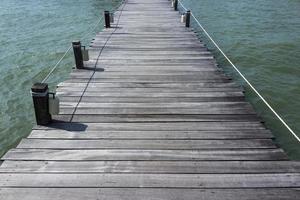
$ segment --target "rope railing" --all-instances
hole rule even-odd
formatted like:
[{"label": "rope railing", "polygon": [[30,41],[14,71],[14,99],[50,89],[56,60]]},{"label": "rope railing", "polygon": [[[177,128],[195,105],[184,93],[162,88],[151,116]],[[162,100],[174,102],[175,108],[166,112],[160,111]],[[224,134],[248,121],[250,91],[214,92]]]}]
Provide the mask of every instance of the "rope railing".
[{"label": "rope railing", "polygon": [[188,10],[183,4],[180,0],[178,0],[178,2],[182,8],[186,11]]},{"label": "rope railing", "polygon": [[[202,25],[192,12],[191,11],[191,15],[194,19],[198,25],[209,39],[220,52],[235,70],[243,79],[248,85],[256,94],[264,103],[272,112],[278,119],[289,131],[296,139],[299,143],[300,142],[300,138],[297,135],[283,119],[273,108],[267,101],[258,91],[251,83],[242,73],[236,66],[229,58],[214,40]],[[182,0],[178,0],[178,2],[182,8],[186,11],[188,11],[189,10],[185,7],[181,1]]]},{"label": "rope railing", "polygon": [[48,80],[51,75],[56,69],[62,61],[66,56],[70,50],[71,50],[72,46],[69,46],[69,47],[65,52],[64,54],[59,60],[53,67],[51,70],[42,81],[42,83],[44,83]]},{"label": "rope railing", "polygon": [[[63,55],[58,61],[52,68],[50,71],[45,77],[42,81],[41,83],[45,83],[57,68],[59,65],[64,59],[70,51],[72,49],[72,45],[70,45]],[[102,15],[99,19],[91,29],[81,38],[79,39],[82,40],[86,39],[87,36],[95,31],[95,30],[101,22],[103,20],[103,16]],[[113,13],[114,12],[123,4],[124,0],[122,0],[118,5],[112,8]]]}]

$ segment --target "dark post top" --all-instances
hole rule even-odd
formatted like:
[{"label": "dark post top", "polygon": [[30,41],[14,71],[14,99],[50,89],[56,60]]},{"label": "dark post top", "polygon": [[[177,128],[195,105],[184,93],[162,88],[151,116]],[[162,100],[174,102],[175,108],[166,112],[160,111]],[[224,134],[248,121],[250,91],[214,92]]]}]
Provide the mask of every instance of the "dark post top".
[{"label": "dark post top", "polygon": [[43,93],[47,91],[48,89],[48,84],[44,83],[35,83],[32,87],[32,89],[31,87],[32,92],[37,93]]},{"label": "dark post top", "polygon": [[75,45],[81,45],[81,43],[78,39],[78,41],[73,41],[72,44]]}]

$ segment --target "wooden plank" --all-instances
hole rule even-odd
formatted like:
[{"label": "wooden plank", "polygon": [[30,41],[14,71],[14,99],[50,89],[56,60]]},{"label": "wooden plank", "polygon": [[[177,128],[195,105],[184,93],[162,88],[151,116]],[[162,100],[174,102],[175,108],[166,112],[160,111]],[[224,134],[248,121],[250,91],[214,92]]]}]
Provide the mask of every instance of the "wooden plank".
[{"label": "wooden plank", "polygon": [[78,96],[59,96],[61,102],[78,102],[80,98],[82,102],[133,102],[131,103],[138,102],[142,103],[153,102],[151,103],[160,102],[238,102],[246,99],[245,98],[244,95],[240,94],[240,96],[210,97],[103,97],[103,96],[100,98],[96,96],[82,96],[84,97]]},{"label": "wooden plank", "polygon": [[[203,62],[213,61],[213,56],[208,55],[188,56],[183,56],[179,55],[171,56],[173,55],[157,56],[146,56],[140,55],[132,56],[134,55],[129,56],[125,55],[124,56],[120,55],[110,54],[110,55],[102,58],[103,55],[101,55],[101,60],[98,62],[107,64],[114,63],[119,63],[114,60],[124,60],[127,64],[140,62],[139,63],[139,64],[150,63],[160,63],[156,61],[159,60],[161,64],[165,64],[182,63],[183,60],[188,63],[192,64],[196,64],[197,60],[199,62],[205,61]],[[91,54],[91,61],[96,60],[99,54],[95,53],[96,54]],[[122,47],[126,49],[126,46]],[[167,56],[168,60],[165,60]],[[132,50],[136,49],[134,48],[134,46]]]},{"label": "wooden plank", "polygon": [[[89,97],[87,96],[96,97],[120,97],[118,98],[127,97],[154,98],[207,98],[212,97],[216,98],[221,97],[232,97],[230,98],[237,97],[244,97],[244,94],[241,92],[211,92],[191,93],[147,93],[143,92],[119,93],[102,92],[96,93],[86,92],[85,91],[84,96]],[[71,91],[69,92],[57,92],[58,97],[59,96],[82,96],[82,92]],[[101,81],[105,82],[104,80]]]},{"label": "wooden plank", "polygon": [[[105,63],[101,63],[100,60],[96,63],[97,60],[91,60],[84,63],[89,67],[93,66],[91,67],[104,68],[121,68],[126,69],[132,67],[140,67],[141,69],[145,69],[153,67],[159,67],[162,69],[173,67],[175,67],[174,68],[170,70],[175,70],[181,67],[181,69],[185,69],[189,72],[189,68],[200,68],[204,69],[205,68],[209,69],[210,68],[217,69],[221,70],[221,68],[217,66],[215,62],[209,62],[205,61],[194,63],[187,62],[183,63],[178,63],[172,62],[174,63],[151,62],[147,63],[133,62],[129,63],[129,62],[121,64],[119,63],[108,63],[110,64]],[[138,49],[142,52],[146,52],[151,53],[155,51],[146,51],[142,49]],[[125,50],[131,52],[136,52],[134,51],[133,51]],[[87,67],[85,70],[89,70]],[[112,50],[109,51],[112,52]]]},{"label": "wooden plank", "polygon": [[272,174],[96,174],[98,173],[90,174],[23,174],[7,173],[5,174],[0,174],[0,187],[67,187],[101,187],[105,188],[109,187],[114,188],[126,187],[133,188],[196,188],[202,189],[207,188],[230,188],[228,189],[237,188],[273,188],[296,187],[300,187],[300,173]]},{"label": "wooden plank", "polygon": [[261,123],[255,122],[177,122],[171,123],[173,122],[167,123],[163,122],[163,123],[154,122],[152,123],[53,123],[46,126],[37,126],[32,129],[40,130],[59,129],[73,131],[80,131],[99,130],[106,131],[104,130],[111,131],[139,131],[143,130],[158,131],[171,131],[176,130],[180,131],[211,130],[246,130],[250,129],[254,130],[265,129],[265,128]]},{"label": "wooden plank", "polygon": [[243,115],[223,115],[219,114],[215,115],[190,115],[192,114],[186,115],[182,114],[178,115],[169,115],[171,114],[163,115],[146,115],[144,114],[140,115],[136,114],[132,115],[124,114],[119,115],[117,114],[107,114],[103,115],[95,114],[77,114],[73,115],[74,114],[65,115],[61,114],[52,116],[52,119],[57,121],[64,122],[69,122],[72,120],[73,123],[110,123],[117,122],[115,123],[128,122],[190,122],[221,121],[254,121],[258,122],[262,119],[256,115],[247,114]]},{"label": "wooden plank", "polygon": [[[171,62],[169,63],[165,61],[155,62],[151,62],[151,60],[148,60],[148,62],[135,62],[133,59],[129,60],[125,60],[128,61],[122,64],[116,61],[112,60],[109,62],[106,60],[98,61],[97,64],[95,62],[98,55],[97,53],[93,53],[95,54],[91,54],[91,58],[90,61],[86,62],[86,67],[88,67],[84,70],[88,70],[95,67],[99,68],[103,68],[109,70],[113,72],[113,68],[116,71],[125,71],[128,67],[129,72],[132,68],[138,71],[142,72],[143,70],[150,71],[151,67],[153,67],[153,70],[159,71],[163,70],[167,71],[167,70],[171,72],[177,70],[182,72],[185,71],[189,72],[190,71],[207,72],[218,71],[222,71],[222,69],[217,66],[216,63],[211,62],[207,62],[205,59],[206,62],[196,62],[189,60],[188,59],[185,63],[181,62]],[[124,51],[128,51],[130,50],[124,49]],[[117,70],[119,69],[124,69],[122,70]],[[96,72],[101,72],[100,70]],[[174,68],[170,67],[174,66]]]},{"label": "wooden plank", "polygon": [[[99,90],[101,87],[101,90],[107,88],[107,90],[113,88],[131,88],[135,89],[140,88],[169,88],[198,88],[200,89],[205,88],[234,88],[240,88],[234,83],[166,83],[115,83],[90,83],[88,87],[91,88],[96,88]],[[63,87],[70,88],[82,88],[86,86],[88,84],[84,83],[69,83],[63,82],[58,85],[58,88],[65,88]]]},{"label": "wooden plank", "polygon": [[256,199],[273,200],[277,199],[284,200],[294,200],[298,198],[300,193],[300,190],[296,188],[270,188],[264,189],[260,188],[254,189],[174,189],[142,188],[79,188],[81,189],[75,188],[0,188],[0,198],[7,200],[20,200],[18,199],[27,200],[67,200],[97,199],[106,200],[118,200],[122,199],[131,200],[174,200],[182,199],[187,200],[214,200],[218,199],[227,200],[252,200]]},{"label": "wooden plank", "polygon": [[[115,60],[103,59],[99,59],[98,62],[100,64],[120,64],[120,65],[125,63],[130,64],[136,63],[140,65],[147,64],[169,64],[167,65],[174,64],[183,64],[181,63],[190,64],[198,64],[199,62],[203,65],[205,64],[212,65],[210,64],[215,64],[215,60],[214,60],[210,58],[206,59],[207,58],[193,59],[171,59],[167,58],[161,59],[154,59],[156,60],[150,59],[141,59],[137,60],[128,58],[128,59]],[[133,47],[129,48],[126,46],[105,46],[105,48],[112,49],[121,49],[126,50],[126,51],[131,49],[134,50],[146,50],[148,51],[150,49],[154,50],[156,49],[154,46],[144,47],[131,46]],[[95,48],[99,48],[102,46],[96,47],[95,45]],[[159,48],[164,50],[164,47]],[[176,48],[174,47],[168,47],[171,48]],[[178,48],[180,48],[179,45]],[[188,47],[191,48],[193,47]]]},{"label": "wooden plank", "polygon": [[[197,75],[152,75],[126,75],[126,73],[123,73],[123,75],[116,75],[104,73],[95,73],[93,77],[93,79],[126,79],[143,80],[147,81],[148,80],[153,80],[160,81],[167,80],[176,82],[177,80],[181,81],[180,80],[184,81],[188,80],[192,81],[196,81],[200,79],[214,80],[215,79],[226,79],[227,77],[219,75],[212,75],[208,76],[204,75],[203,76]],[[92,76],[88,74],[82,75],[76,75],[72,74],[71,73],[70,78],[74,79],[83,78],[89,78]]]},{"label": "wooden plank", "polygon": [[246,102],[194,102],[188,102],[190,103],[183,102],[171,103],[167,102],[163,103],[111,103],[107,102],[109,103],[81,103],[77,106],[78,105],[74,103],[70,103],[62,104],[62,107],[73,107],[75,106],[83,108],[177,108],[200,108],[204,107],[203,108],[207,107],[211,109],[213,107],[224,107],[224,108],[233,106],[240,107],[245,107],[250,108],[250,104]]},{"label": "wooden plank", "polygon": [[[106,46],[105,45],[105,49],[109,51],[119,50],[128,51],[128,52],[133,51],[146,51],[150,52],[159,51],[173,51],[177,50],[182,51],[192,50],[193,51],[197,50],[201,51],[205,51],[208,49],[205,47],[199,47],[193,46],[195,47],[185,46],[168,46],[170,47],[150,46],[151,47],[142,46],[142,47],[137,45],[129,48],[129,44],[128,46]],[[100,46],[100,45],[98,46],[89,46],[89,49],[97,50],[100,51],[104,46]],[[203,61],[209,61],[207,60],[203,60],[202,58],[201,64],[202,64],[206,63]],[[165,64],[170,63],[171,60],[169,59],[167,63]],[[212,60],[211,59],[209,63],[211,63],[214,61]],[[154,63],[154,59],[150,62]],[[193,62],[193,64],[198,64],[194,62]],[[101,61],[100,59],[99,61]],[[140,62],[139,63],[140,65]]]},{"label": "wooden plank", "polygon": [[[201,66],[202,65],[196,66],[189,65],[181,66],[175,65],[171,66],[167,65],[162,66],[154,65],[140,65],[130,64],[122,66],[118,66],[108,65],[104,66],[100,64],[99,63],[96,70],[103,71],[103,70],[109,72],[145,72],[154,71],[163,73],[168,72],[174,72],[179,73],[184,71],[189,72],[214,72],[222,70],[216,67],[211,67],[209,68]],[[94,68],[96,64],[87,64],[87,68],[88,67]]]},{"label": "wooden plank", "polygon": [[114,78],[116,79],[109,78],[111,79],[97,78],[92,78],[90,81],[90,78],[72,78],[74,79],[69,79],[64,82],[70,83],[74,82],[78,83],[79,82],[88,83],[86,82],[95,83],[99,83],[97,82],[106,83],[124,83],[128,82],[133,83],[175,83],[173,82],[182,83],[227,83],[232,81],[229,79],[200,79],[196,80],[182,79],[177,79],[176,81],[172,80],[165,79],[157,80],[138,79],[134,79],[126,78],[120,79]]},{"label": "wooden plank", "polygon": [[[147,49],[154,49],[152,50],[159,49],[164,49],[168,50],[172,48],[184,49],[185,48],[203,48],[205,47],[201,44],[163,44],[163,45],[158,47],[157,45],[153,44],[107,44],[106,43],[105,48],[118,49],[131,49],[135,50],[140,48]],[[103,48],[104,44],[91,44],[90,48]],[[199,59],[197,60],[202,60],[200,59]],[[211,57],[210,59],[212,59]]]},{"label": "wooden plank", "polygon": [[12,149],[6,153],[3,157],[4,160],[26,160],[47,161],[45,160],[54,161],[91,161],[116,160],[120,161],[137,160],[144,161],[148,160],[156,161],[167,160],[165,161],[176,160],[188,161],[203,160],[220,160],[243,161],[250,160],[254,161],[261,160],[286,160],[288,159],[285,153],[280,149],[249,149],[227,150],[64,150],[42,149]]},{"label": "wooden plank", "polygon": [[74,107],[76,106],[79,108],[195,108],[193,109],[201,108],[210,108],[208,109],[217,108],[235,107],[246,108],[250,108],[250,104],[246,102],[197,102],[199,103],[193,102],[188,102],[190,103],[183,102],[171,103],[167,102],[163,103],[108,103],[89,103],[85,102],[81,103],[77,106],[77,105],[76,103],[69,103],[71,102],[60,105],[64,108],[65,107]]},{"label": "wooden plank", "polygon": [[33,130],[27,138],[38,139],[92,139],[90,140],[99,139],[150,139],[154,140],[177,139],[177,140],[184,139],[198,140],[199,139],[262,139],[270,139],[274,137],[269,130],[249,130],[227,131],[101,131],[92,131],[74,132],[62,130]]},{"label": "wooden plank", "polygon": [[23,139],[17,147],[17,148],[46,149],[145,149],[149,149],[160,150],[164,149],[171,150],[177,150],[184,149],[182,150],[213,149],[255,149],[274,148],[276,147],[273,142],[269,139],[237,140],[165,140],[134,140],[124,139],[120,140],[114,139],[115,140],[106,139],[84,140],[83,139],[79,140],[67,140],[59,139],[61,140],[51,139]]},{"label": "wooden plank", "polygon": [[[139,76],[176,76],[174,75],[181,76],[187,75],[194,76],[214,76],[221,77],[224,75],[220,72],[213,72],[209,71],[191,72],[186,71],[182,72],[175,72],[171,70],[169,70],[164,73],[160,72],[162,71],[155,72],[157,71],[152,71],[142,72],[144,71],[133,73],[135,72],[127,72],[125,67],[125,70],[121,72],[116,72],[100,71],[96,71],[96,75],[93,76],[99,75],[114,76]],[[86,75],[89,76],[93,74],[94,72],[91,70],[77,70],[73,72],[70,74],[74,76],[77,75],[77,76],[84,75],[82,76]]]},{"label": "wooden plank", "polygon": [[[118,38],[122,39],[126,38],[131,39],[150,38],[155,38],[166,39],[171,38],[175,39],[186,38],[192,38],[196,37],[196,34],[192,32],[177,33],[173,33],[171,36],[169,33],[163,32],[158,33],[144,32],[136,32],[124,33],[114,32],[113,35],[114,38]],[[98,39],[110,37],[109,36],[112,34],[105,31],[107,30],[97,33],[94,39]]]},{"label": "wooden plank", "polygon": [[114,173],[137,174],[141,173],[146,174],[221,174],[236,174],[247,173],[245,174],[258,173],[264,174],[273,173],[300,173],[300,162],[294,161],[96,161],[92,162],[86,161],[30,161],[5,161],[3,165],[0,168],[0,173]]},{"label": "wooden plank", "polygon": [[[159,35],[156,33],[150,33],[146,35],[136,35],[124,34],[120,35],[115,33],[110,37],[110,39],[108,34],[93,38],[95,39],[89,44],[101,44],[105,43],[108,39],[107,43],[114,44],[128,44],[132,42],[135,43],[152,44],[156,44],[161,42],[166,45],[171,44],[184,44],[182,43],[191,44],[200,44],[200,49],[202,50],[204,45],[201,41],[200,43],[199,39],[192,35],[187,34],[183,32],[182,31],[182,35],[180,38],[179,35],[173,36],[163,35]],[[209,55],[210,51],[206,49],[207,50],[203,50],[203,52],[208,52]],[[189,51],[198,51],[194,49],[190,49],[192,50],[186,50]],[[166,51],[167,54],[170,51]],[[122,53],[126,53],[128,52],[124,52]],[[153,43],[150,42],[153,41]]]},{"label": "wooden plank", "polygon": [[145,93],[186,93],[193,92],[197,93],[204,92],[228,92],[226,91],[233,92],[240,92],[244,91],[240,88],[235,87],[217,88],[145,88],[147,87],[141,88],[101,88],[101,92],[99,87],[91,87],[89,86],[88,88],[82,87],[83,88],[75,87],[69,87],[59,88],[55,91],[60,92],[82,92],[85,90],[87,91],[85,92],[98,93],[100,92],[123,93],[142,92]]},{"label": "wooden plank", "polygon": [[121,108],[109,108],[87,107],[81,107],[77,106],[76,111],[75,110],[75,107],[63,107],[60,109],[60,113],[63,114],[74,114],[72,113],[79,114],[96,114],[100,115],[107,114],[131,114],[150,115],[154,114],[155,115],[164,115],[169,114],[173,115],[178,114],[183,114],[187,115],[192,114],[196,115],[199,114],[206,114],[211,115],[216,114],[214,115],[220,114],[224,115],[229,114],[227,115],[233,114],[240,115],[251,114],[255,114],[255,111],[251,108],[229,107],[230,106],[226,107],[200,108],[125,108],[127,107]]},{"label": "wooden plank", "polygon": [[[159,67],[159,64],[155,64],[151,65],[151,63],[147,64],[139,65],[135,63],[115,66],[114,64],[105,65],[101,64],[94,64],[92,59],[91,62],[86,64],[87,69],[94,69],[96,65],[97,69],[95,70],[98,72],[104,71],[109,72],[135,72],[133,71],[140,72],[145,72],[156,71],[156,73],[161,73],[174,72],[178,73],[183,72],[214,72],[221,71],[221,69],[216,67],[217,66],[207,67],[202,66],[204,65],[193,66],[192,64],[188,64],[179,66],[181,64],[174,64],[171,66],[167,64],[161,64]],[[94,55],[90,54],[91,57]],[[98,55],[93,56],[95,57]]]},{"label": "wooden plank", "polygon": [[[163,40],[153,40],[149,41],[143,40],[130,40],[126,41],[122,40],[118,40],[116,41],[112,39],[108,40],[99,41],[101,40],[93,40],[93,42],[89,45],[94,46],[100,46],[104,45],[111,46],[117,45],[124,46],[128,45],[131,46],[139,45],[149,47],[155,45],[155,46],[159,45],[163,47],[165,46],[168,47],[172,44],[172,42]],[[187,45],[203,47],[203,44],[198,41],[196,39],[193,41],[184,41],[174,40],[174,45],[178,45],[183,46]]]}]

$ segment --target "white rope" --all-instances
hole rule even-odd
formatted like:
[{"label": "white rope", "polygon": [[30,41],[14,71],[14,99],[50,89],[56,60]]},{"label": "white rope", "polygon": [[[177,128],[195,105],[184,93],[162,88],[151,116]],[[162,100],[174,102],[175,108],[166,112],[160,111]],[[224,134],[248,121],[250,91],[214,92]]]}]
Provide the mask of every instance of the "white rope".
[{"label": "white rope", "polygon": [[[81,38],[81,40],[85,39],[85,37],[86,37],[95,30],[103,19],[103,15],[94,26],[91,30],[92,31],[90,31]],[[122,0],[119,4],[112,9],[112,12],[114,12],[122,5],[124,0]]]},{"label": "white rope", "polygon": [[204,28],[196,17],[195,17],[192,12],[191,15],[192,16],[203,31],[212,42],[215,46],[227,60],[238,73],[245,81],[250,87],[260,98],[267,106],[273,113],[281,122],[300,143],[300,139],[296,134],[289,126],[280,116],[265,99],[255,88],[240,71],[233,63],[228,57],[222,50],[219,46],[212,38]]},{"label": "white rope", "polygon": [[68,53],[71,49],[72,47],[71,45],[60,59],[54,66],[52,69],[43,80],[42,83],[45,83],[48,79],[50,76],[55,70],[58,66]]},{"label": "white rope", "polygon": [[100,18],[96,24],[95,24],[91,30],[92,31],[87,32],[80,40],[83,40],[97,28],[100,23],[103,19],[103,16],[101,17]]},{"label": "white rope", "polygon": [[[69,52],[72,48],[72,44],[65,52],[64,54],[54,66],[52,69],[43,80],[42,83],[44,83],[48,80],[50,76],[56,69],[59,65]],[[92,31],[87,32],[80,40],[82,40],[86,38],[89,34],[93,32],[102,20],[103,18],[103,16],[102,16],[95,25],[91,30]]]},{"label": "white rope", "polygon": [[[50,76],[56,69],[62,61],[66,56],[71,49],[72,49],[72,44],[65,52],[64,54],[59,60],[53,67],[51,70],[43,80],[42,83],[44,83],[48,80]],[[84,39],[97,28],[100,23],[103,19],[103,16],[101,16],[97,22],[93,27],[91,30],[92,31],[87,32],[80,40],[83,40]],[[119,4],[112,9],[114,13],[116,10],[117,9],[123,4],[123,0],[119,3]]]},{"label": "white rope", "polygon": [[188,11],[188,10],[183,4],[180,0],[178,0],[178,1],[182,8],[186,11]]}]

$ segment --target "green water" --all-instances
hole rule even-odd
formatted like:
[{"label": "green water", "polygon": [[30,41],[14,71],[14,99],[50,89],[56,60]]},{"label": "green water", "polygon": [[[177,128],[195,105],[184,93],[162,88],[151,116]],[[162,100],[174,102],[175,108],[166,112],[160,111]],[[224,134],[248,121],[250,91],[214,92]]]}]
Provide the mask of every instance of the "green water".
[{"label": "green water", "polygon": [[[104,9],[110,9],[118,4],[120,0],[0,0],[0,85],[1,90],[0,101],[0,155],[16,144],[20,139],[29,133],[34,122],[34,118],[31,99],[29,92],[32,82],[41,81],[51,68],[64,53],[72,40],[82,37],[97,20],[101,16]],[[296,134],[300,132],[300,101],[300,18],[300,0],[294,0],[201,0],[185,0],[184,2],[194,13],[224,51],[294,130]],[[253,93],[248,90],[246,95],[266,121],[266,125],[273,130],[278,139],[278,143],[287,151],[292,158],[300,159],[300,149],[299,145],[266,108]],[[73,64],[72,51],[59,67],[57,71],[49,80],[51,85],[54,85],[67,77]],[[221,67],[244,85],[225,60],[213,47],[203,35],[199,34],[200,38],[206,42],[215,55]],[[95,35],[94,31],[84,42],[86,44]],[[96,31],[101,29],[101,24]],[[195,28],[195,22],[191,21]]]},{"label": "green water", "polygon": [[[41,81],[64,53],[74,39],[78,39],[87,34],[102,15],[104,9],[110,9],[116,7],[121,0],[21,0],[1,0],[0,3],[0,94],[0,155],[1,155],[16,144],[21,138],[29,134],[34,122],[34,115],[32,107],[32,100],[30,94],[30,88],[34,82]],[[57,70],[49,80],[50,84],[54,85],[67,77],[74,63],[71,51],[59,66]],[[103,24],[99,24],[96,30],[90,34],[83,43],[87,45],[93,36],[102,29]]]},{"label": "green water", "polygon": [[[300,30],[300,0],[235,0],[183,0],[184,5],[191,10],[205,28],[233,62],[240,70],[298,135],[300,136]],[[279,145],[294,159],[300,159],[300,145],[281,123],[259,99],[233,70],[231,66],[197,27],[196,22],[192,19],[192,24],[198,33],[200,37],[214,53],[220,66],[231,76],[245,86],[246,92],[246,96],[266,122],[267,127],[271,129],[276,137]]]}]

